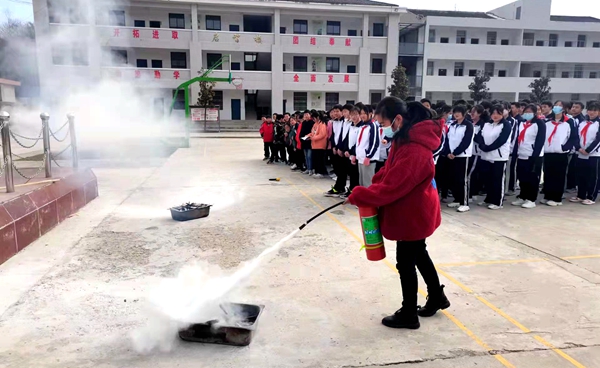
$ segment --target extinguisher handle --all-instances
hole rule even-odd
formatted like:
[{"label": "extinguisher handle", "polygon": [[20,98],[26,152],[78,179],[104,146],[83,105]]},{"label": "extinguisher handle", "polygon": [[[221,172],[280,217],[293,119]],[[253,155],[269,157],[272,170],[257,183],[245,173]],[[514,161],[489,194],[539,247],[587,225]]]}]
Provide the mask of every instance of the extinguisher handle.
[{"label": "extinguisher handle", "polygon": [[316,215],[311,218],[298,228],[300,229],[298,230],[302,230],[311,222],[325,213],[345,203],[345,201],[341,201],[343,202],[340,202],[327,208],[320,212]]}]

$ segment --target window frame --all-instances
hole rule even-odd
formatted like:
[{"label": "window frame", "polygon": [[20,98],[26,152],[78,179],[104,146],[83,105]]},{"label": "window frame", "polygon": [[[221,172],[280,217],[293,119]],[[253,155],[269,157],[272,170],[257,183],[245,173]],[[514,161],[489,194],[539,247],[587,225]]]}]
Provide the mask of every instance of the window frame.
[{"label": "window frame", "polygon": [[438,76],[447,76],[447,69],[441,68],[439,69],[438,70]]},{"label": "window frame", "polygon": [[350,37],[357,37],[358,33],[356,29],[348,29],[347,34]]},{"label": "window frame", "polygon": [[498,70],[498,74],[497,77],[507,77],[507,70]]},{"label": "window frame", "polygon": [[508,39],[501,39],[501,43],[499,43],[503,46],[511,45],[510,44],[510,40]]},{"label": "window frame", "polygon": [[325,109],[326,111],[330,111],[335,105],[339,104],[339,100],[340,94],[339,92],[326,92],[325,95],[325,104],[326,108]]},{"label": "window frame", "polygon": [[[355,65],[347,65],[347,73],[350,74],[356,74],[357,66]],[[351,71],[350,68],[353,68],[354,71]]]},{"label": "window frame", "polygon": [[[152,69],[163,69],[163,61],[160,59],[152,59],[151,62]],[[154,66],[157,65],[158,65],[159,63],[159,66]]]},{"label": "window frame", "polygon": [[435,29],[431,29],[429,30],[428,41],[430,43],[436,43],[436,31]]},{"label": "window frame", "polygon": [[[207,68],[210,69],[215,65],[218,60],[222,58],[222,54],[218,53],[207,53],[206,56],[207,64]],[[216,70],[222,70],[222,65],[218,65],[220,66],[216,67]],[[210,62],[213,61],[212,63]]]},{"label": "window frame", "polygon": [[[303,111],[307,110],[308,106],[308,92],[300,92],[294,91],[293,94],[293,107],[295,111]],[[303,105],[298,105],[299,103],[303,103]]]},{"label": "window frame", "polygon": [[456,33],[456,44],[466,44],[467,38],[467,31],[465,30],[457,30]]},{"label": "window frame", "polygon": [[[222,90],[214,90],[213,102],[213,107],[218,106],[219,106],[219,110],[223,110],[224,100],[224,94]],[[220,101],[220,105],[216,104]]]},{"label": "window frame", "polygon": [[455,62],[454,65],[454,76],[456,77],[460,77],[464,76],[464,72],[465,64],[464,62]]},{"label": "window frame", "polygon": [[125,11],[123,10],[109,10],[109,25],[113,26],[124,27],[126,26],[126,18]]},{"label": "window frame", "polygon": [[146,26],[146,21],[144,20],[134,20],[134,27],[137,28],[145,28]]},{"label": "window frame", "polygon": [[[221,31],[222,27],[222,23],[221,16],[219,15],[207,15],[209,14],[205,15],[205,26],[206,30]],[[217,25],[218,23],[218,27],[217,29]],[[209,27],[210,24],[210,29]]]},{"label": "window frame", "polygon": [[435,65],[434,61],[427,61],[427,65],[426,74],[428,76],[433,76],[435,73]]},{"label": "window frame", "polygon": [[469,69],[468,74],[469,77],[473,77],[477,76],[477,74],[478,70],[476,69]]},{"label": "window frame", "polygon": [[[339,73],[340,71],[340,65],[341,65],[339,57],[326,57],[326,72],[329,73]],[[337,64],[337,68],[335,67],[336,65],[334,64]]]},{"label": "window frame", "polygon": [[441,37],[440,39],[440,43],[443,44],[449,44],[449,37]]},{"label": "window frame", "polygon": [[531,32],[524,32],[523,35],[522,45],[525,46],[535,46],[535,33]]},{"label": "window frame", "polygon": [[[136,59],[136,67],[139,68],[148,68],[148,60],[146,59]],[[139,65],[141,64],[145,64],[145,66],[143,65]],[[143,63],[140,63],[141,62]]]},{"label": "window frame", "polygon": [[558,47],[559,37],[559,35],[557,34],[549,34],[549,38],[548,45],[550,47]]},{"label": "window frame", "polygon": [[308,20],[302,19],[294,19],[293,22],[293,34],[308,34]]},{"label": "window frame", "polygon": [[561,78],[565,78],[566,79],[570,78],[570,72],[568,71],[562,71],[561,74]]},{"label": "window frame", "polygon": [[[306,56],[293,56],[293,71],[296,72],[308,72],[308,57]],[[305,67],[303,69],[305,70],[300,70],[303,68],[297,68],[297,61],[303,61]]]},{"label": "window frame", "polygon": [[169,24],[169,28],[172,29],[185,29],[185,14],[179,13],[170,13],[168,14]]},{"label": "window frame", "polygon": [[[150,21],[149,22],[149,28],[160,29],[162,25],[161,21],[158,21],[152,20]],[[158,26],[155,25],[158,24]]]},{"label": "window frame", "polygon": [[573,45],[572,41],[565,41],[564,46],[564,47],[569,48],[571,48]]},{"label": "window frame", "polygon": [[[326,21],[326,33],[327,35],[336,36],[340,36],[341,34],[341,21],[328,21],[330,20]],[[337,29],[337,34],[336,31],[336,27]]]},{"label": "window frame", "polygon": [[[187,69],[187,56],[186,52],[170,52],[171,68],[172,69]],[[183,56],[183,58],[180,57]]]},{"label": "window frame", "polygon": [[240,25],[238,24],[230,24],[229,27],[229,31],[232,32],[240,32]]},{"label": "window frame", "polygon": [[[486,35],[486,43],[489,45],[496,45],[497,43],[497,32],[495,31],[488,31]],[[493,38],[491,37],[492,35],[493,37]],[[494,42],[489,42],[492,41]]]},{"label": "window frame", "polygon": [[371,37],[385,37],[385,25],[384,23],[376,22],[378,23],[373,23],[373,36]]},{"label": "window frame", "polygon": [[588,36],[579,34],[577,38],[577,47],[580,48],[585,48],[587,44],[587,37]]},{"label": "window frame", "polygon": [[[383,74],[384,72],[383,62],[383,58],[372,58],[371,63],[371,74]],[[376,70],[375,65],[376,67],[376,62],[381,64],[381,70],[380,72],[374,71]]]},{"label": "window frame", "polygon": [[471,41],[470,44],[479,44],[480,39],[478,38],[471,38],[470,41]]}]

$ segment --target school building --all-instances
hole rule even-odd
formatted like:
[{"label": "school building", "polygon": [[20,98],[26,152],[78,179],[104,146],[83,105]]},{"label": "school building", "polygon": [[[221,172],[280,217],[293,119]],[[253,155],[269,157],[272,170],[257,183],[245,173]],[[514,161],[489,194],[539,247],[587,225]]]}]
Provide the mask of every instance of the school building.
[{"label": "school building", "polygon": [[[269,113],[310,109],[327,109],[336,103],[377,102],[386,94],[394,67],[400,62],[407,68],[411,97],[450,101],[470,99],[468,87],[477,71],[487,72],[492,77],[488,84],[493,98],[515,100],[528,97],[530,82],[541,76],[551,76],[552,98],[585,101],[599,98],[597,84],[600,71],[600,18],[550,15],[551,0],[520,0],[485,13],[409,9],[372,0],[181,0],[110,1],[100,0],[33,0],[42,97],[59,99],[65,93],[100,80],[109,80],[135,86],[137,95],[159,116],[168,111],[176,87],[212,66],[226,54],[232,57],[211,75],[226,78],[231,70],[236,84],[217,82],[214,102],[221,107],[222,120],[253,120]],[[191,102],[197,99],[199,88],[196,83],[191,90]],[[183,96],[179,96],[175,108],[181,113]]]}]

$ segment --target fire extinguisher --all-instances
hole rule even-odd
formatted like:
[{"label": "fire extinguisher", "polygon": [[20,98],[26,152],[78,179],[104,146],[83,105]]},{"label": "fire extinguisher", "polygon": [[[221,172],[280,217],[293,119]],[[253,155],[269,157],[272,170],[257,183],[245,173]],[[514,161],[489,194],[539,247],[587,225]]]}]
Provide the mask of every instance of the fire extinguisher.
[{"label": "fire extinguisher", "polygon": [[379,261],[384,259],[386,255],[383,238],[380,230],[377,209],[370,207],[359,207],[359,214],[363,231],[364,245],[361,249],[366,249],[367,259],[371,261]]}]

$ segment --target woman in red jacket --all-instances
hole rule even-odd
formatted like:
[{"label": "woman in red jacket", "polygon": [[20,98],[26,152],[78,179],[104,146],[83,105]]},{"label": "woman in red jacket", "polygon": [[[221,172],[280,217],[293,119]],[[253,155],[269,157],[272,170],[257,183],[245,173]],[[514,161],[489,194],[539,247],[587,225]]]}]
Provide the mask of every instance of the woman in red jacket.
[{"label": "woman in red jacket", "polygon": [[[434,180],[435,170],[432,152],[439,146],[443,128],[432,120],[431,112],[419,102],[411,102],[407,105],[400,99],[393,97],[386,97],[378,104],[376,112],[377,119],[384,128],[386,136],[393,136],[393,142],[386,165],[373,177],[373,184],[369,187],[356,187],[346,202],[362,207],[371,207],[378,208],[381,231],[385,238],[397,241],[396,266],[400,275],[403,298],[402,308],[393,315],[383,319],[382,323],[387,327],[416,329],[420,327],[418,316],[427,317],[432,316],[440,309],[446,309],[451,305],[445,295],[434,265],[426,249],[426,238],[432,235],[441,223],[441,213],[438,195]],[[418,268],[427,285],[429,295],[425,306],[421,309],[417,305],[418,281],[415,267]]]}]

